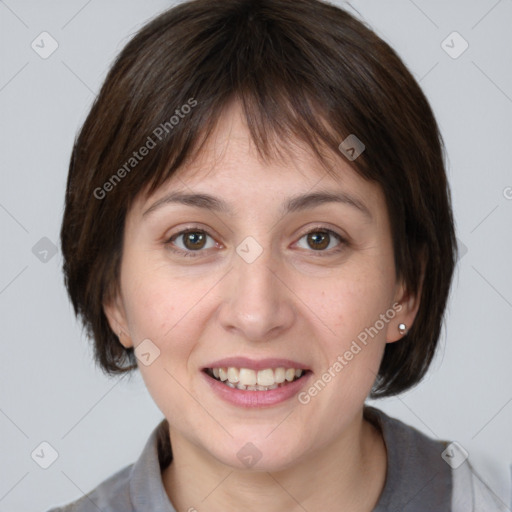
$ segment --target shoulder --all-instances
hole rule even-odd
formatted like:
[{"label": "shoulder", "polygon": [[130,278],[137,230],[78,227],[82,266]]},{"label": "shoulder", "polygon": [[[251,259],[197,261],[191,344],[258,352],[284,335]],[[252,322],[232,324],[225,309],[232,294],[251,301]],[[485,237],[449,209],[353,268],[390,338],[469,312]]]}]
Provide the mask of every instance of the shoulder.
[{"label": "shoulder", "polygon": [[[381,429],[388,454],[388,469],[386,483],[376,512],[397,508],[404,511],[431,511],[445,510],[453,512],[510,512],[511,482],[507,467],[473,452],[469,455],[457,442],[433,439],[411,426],[373,407],[365,407],[364,416]],[[479,470],[486,466],[488,470],[484,478]]]},{"label": "shoulder", "polygon": [[505,464],[492,460],[481,454],[473,454],[459,466],[452,469],[453,492],[452,497],[452,512],[465,512],[469,510],[473,512],[509,512],[512,508],[512,481]]},{"label": "shoulder", "polygon": [[390,510],[400,510],[404,512],[435,512],[450,510],[451,490],[451,469],[441,456],[448,443],[433,439],[416,429],[395,418],[390,417],[380,410],[373,407],[364,407],[364,417],[380,429],[387,450],[387,469],[385,485],[374,512],[386,512]]},{"label": "shoulder", "polygon": [[105,512],[131,512],[133,509],[130,498],[130,481],[133,464],[130,464],[117,472],[102,482],[90,492],[83,496],[79,499],[62,506],[50,509],[46,512],[97,512],[101,510]]},{"label": "shoulder", "polygon": [[175,512],[167,496],[161,477],[161,471],[172,461],[172,449],[170,443],[167,419],[163,419],[154,429],[150,435],[138,459],[133,463],[120,470],[102,482],[90,492],[73,502],[47,511],[48,512],[99,512],[137,512],[164,511]]}]

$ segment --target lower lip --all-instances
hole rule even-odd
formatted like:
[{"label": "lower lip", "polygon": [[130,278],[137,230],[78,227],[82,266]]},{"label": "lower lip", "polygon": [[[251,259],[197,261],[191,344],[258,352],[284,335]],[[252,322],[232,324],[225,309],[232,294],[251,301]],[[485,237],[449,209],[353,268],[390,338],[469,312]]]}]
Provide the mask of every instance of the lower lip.
[{"label": "lower lip", "polygon": [[225,401],[237,406],[249,408],[260,408],[275,405],[284,402],[297,394],[307,383],[311,374],[309,371],[300,378],[292,382],[268,391],[254,391],[240,390],[236,388],[232,388],[224,384],[209,376],[206,372],[202,371],[201,373],[214,392]]}]

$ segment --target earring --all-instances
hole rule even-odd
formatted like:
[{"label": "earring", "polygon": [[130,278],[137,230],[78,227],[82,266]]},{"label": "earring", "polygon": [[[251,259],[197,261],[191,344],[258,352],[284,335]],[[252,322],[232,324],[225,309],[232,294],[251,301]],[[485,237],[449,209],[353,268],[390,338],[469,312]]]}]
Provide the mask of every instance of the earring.
[{"label": "earring", "polygon": [[407,332],[407,328],[405,324],[404,323],[400,323],[398,326],[399,333],[402,335],[406,334]]}]

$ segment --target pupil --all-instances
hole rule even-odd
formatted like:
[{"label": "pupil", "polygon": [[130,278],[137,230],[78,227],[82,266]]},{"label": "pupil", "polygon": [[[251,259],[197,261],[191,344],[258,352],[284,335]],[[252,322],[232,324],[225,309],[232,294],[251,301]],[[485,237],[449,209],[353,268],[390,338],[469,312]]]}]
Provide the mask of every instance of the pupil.
[{"label": "pupil", "polygon": [[329,244],[329,235],[325,232],[316,232],[308,235],[308,242],[313,242],[312,247],[312,248],[316,250],[318,249],[322,249],[326,248]]}]

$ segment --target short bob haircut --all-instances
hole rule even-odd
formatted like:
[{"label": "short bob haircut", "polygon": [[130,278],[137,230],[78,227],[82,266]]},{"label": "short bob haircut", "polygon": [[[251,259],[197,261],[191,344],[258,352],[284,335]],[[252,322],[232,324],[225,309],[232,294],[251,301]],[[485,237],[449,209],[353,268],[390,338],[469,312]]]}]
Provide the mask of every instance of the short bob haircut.
[{"label": "short bob haircut", "polygon": [[[94,343],[95,361],[108,376],[137,369],[133,346],[125,350],[110,327],[102,307],[118,291],[125,217],[138,194],[151,194],[187,162],[199,153],[229,102],[239,101],[261,159],[276,158],[282,148],[293,147],[293,141],[305,144],[323,164],[327,153],[346,160],[357,174],[379,185],[384,193],[391,225],[396,277],[403,279],[409,293],[416,294],[421,288],[420,305],[414,324],[402,340],[387,345],[370,397],[374,398],[395,395],[417,384],[427,371],[437,346],[457,255],[451,200],[444,164],[444,145],[434,115],[423,92],[394,50],[362,22],[338,7],[319,0],[191,0],[167,10],[146,24],[126,45],[113,64],[76,139],[70,161],[61,234],[65,283],[76,314]],[[352,133],[366,146],[364,152],[355,159],[349,158],[337,148]],[[334,166],[324,165],[332,176],[340,175]]]}]

